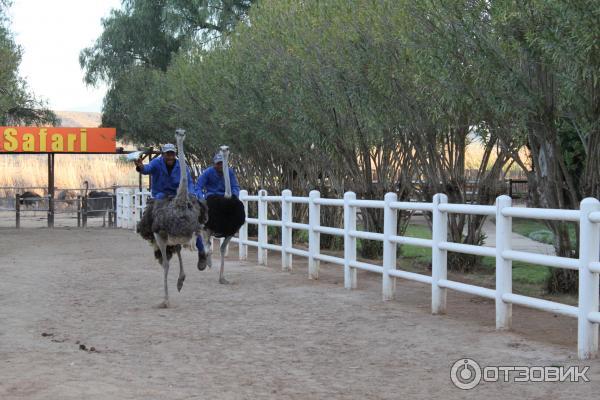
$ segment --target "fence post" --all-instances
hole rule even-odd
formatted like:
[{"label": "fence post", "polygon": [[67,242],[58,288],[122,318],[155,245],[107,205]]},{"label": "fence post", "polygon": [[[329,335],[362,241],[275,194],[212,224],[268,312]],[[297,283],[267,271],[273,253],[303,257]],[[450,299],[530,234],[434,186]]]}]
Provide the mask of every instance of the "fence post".
[{"label": "fence post", "polygon": [[124,210],[123,205],[124,200],[125,198],[125,194],[124,189],[120,188],[122,189],[117,190],[117,228],[124,228],[125,226],[123,222],[124,222],[125,215],[123,211]]},{"label": "fence post", "polygon": [[[112,207],[110,211],[109,212],[109,226],[113,227],[114,228],[116,227],[117,211],[117,206],[116,193],[117,187],[118,186],[114,185],[112,186],[113,194],[111,198]],[[140,220],[141,218],[141,211],[140,213]]]},{"label": "fence post", "polygon": [[266,190],[259,190],[258,209],[258,265],[267,265],[267,250],[263,248],[263,244],[267,244],[268,238],[267,225],[264,223],[267,219],[267,208],[268,204],[266,200],[262,198],[268,195]]},{"label": "fence post", "polygon": [[131,192],[128,188],[124,195],[124,204],[125,228],[130,230],[131,226],[132,212],[131,208],[131,204],[132,200],[131,197]]},{"label": "fence post", "polygon": [[512,200],[509,196],[503,195],[496,198],[496,206],[496,296],[495,300],[496,318],[496,329],[503,330],[511,328],[512,322],[512,304],[506,302],[502,299],[503,295],[512,293],[512,260],[503,258],[503,252],[511,249],[512,223],[512,218],[503,215],[501,210],[512,206]]},{"label": "fence post", "polygon": [[82,199],[82,227],[85,228],[87,227],[87,208],[88,210],[87,203],[87,196],[84,196]]},{"label": "fence post", "polygon": [[141,216],[142,216],[147,204],[148,194],[146,191],[142,191],[140,192],[141,196],[141,202],[140,207],[141,205],[140,219],[141,221]]},{"label": "fence post", "polygon": [[108,219],[108,226],[111,227],[115,227],[115,223],[114,221],[116,214],[116,202],[115,197],[111,197],[111,207],[108,211],[107,209]]},{"label": "fence post", "polygon": [[81,195],[77,195],[77,227],[80,228],[81,226]]},{"label": "fence post", "polygon": [[598,261],[600,252],[599,245],[600,237],[598,225],[590,221],[589,214],[600,210],[600,203],[597,199],[591,198],[585,198],[580,204],[580,237],[579,260],[579,290],[578,313],[578,355],[579,359],[589,359],[597,357],[598,353],[598,324],[592,323],[588,318],[590,312],[597,312],[599,307],[599,275],[590,271],[589,267],[591,262]]},{"label": "fence post", "polygon": [[128,229],[129,229],[129,217],[130,219],[129,208],[128,204],[130,201],[129,196],[130,194],[129,189],[124,189],[122,196],[122,224],[123,228]]},{"label": "fence post", "polygon": [[51,193],[47,195],[48,201],[47,222],[48,228],[54,228],[54,201],[53,194]]},{"label": "fence post", "polygon": [[117,228],[121,228],[122,226],[122,190],[120,187],[116,192],[116,214],[117,212],[116,219],[116,224]]},{"label": "fence post", "polygon": [[282,226],[281,230],[282,246],[282,251],[281,255],[282,259],[282,271],[292,271],[292,254],[287,251],[288,249],[292,247],[292,229],[286,225],[292,222],[292,203],[287,199],[293,195],[291,191],[287,189],[282,192],[281,214],[282,216]]},{"label": "fence post", "polygon": [[130,204],[131,213],[130,228],[135,230],[137,225],[137,202],[136,189],[131,189]]},{"label": "fence post", "polygon": [[20,194],[17,193],[15,196],[15,209],[16,215],[15,213],[16,223],[16,228],[19,229],[20,227],[20,202],[21,198]]},{"label": "fence post", "polygon": [[357,286],[357,269],[349,265],[356,260],[356,238],[351,236],[350,232],[356,230],[356,207],[349,205],[350,201],[356,200],[356,194],[353,192],[346,192],[344,195],[344,287],[347,289],[355,289]]},{"label": "fence post", "polygon": [[135,196],[135,189],[130,189],[128,197],[129,216],[128,223],[128,228],[131,229],[135,229],[136,225],[135,214],[135,207],[136,207],[134,194]]},{"label": "fence post", "polygon": [[133,203],[132,210],[134,217],[133,219],[136,224],[141,220],[141,212],[137,211],[139,210],[139,204],[141,201],[141,193],[136,189],[134,189],[132,199],[133,199]]},{"label": "fence post", "polygon": [[[240,260],[246,260],[248,252],[248,247],[245,243],[248,239],[248,222],[246,221],[242,226],[239,231],[239,235],[238,251]],[[241,190],[239,198],[243,204],[246,218],[248,218],[248,202],[246,198],[248,194],[247,190]]]},{"label": "fence post", "polygon": [[314,230],[320,226],[320,206],[315,203],[315,199],[321,198],[318,190],[314,190],[309,193],[309,251],[308,274],[310,279],[318,279],[319,275],[319,260],[314,257],[320,253],[320,233]]},{"label": "fence post", "polygon": [[439,286],[438,281],[447,279],[447,251],[439,248],[439,243],[447,241],[447,228],[448,214],[439,210],[439,205],[443,203],[447,203],[447,196],[444,194],[437,194],[433,196],[432,229],[432,314],[444,314],[446,311],[446,301],[447,293],[446,289]]},{"label": "fence post", "polygon": [[384,199],[384,224],[383,261],[382,297],[384,301],[392,300],[394,298],[396,282],[395,277],[390,276],[389,272],[396,269],[397,246],[396,243],[390,241],[391,236],[397,235],[397,210],[391,208],[391,203],[397,201],[397,193],[386,193]]}]

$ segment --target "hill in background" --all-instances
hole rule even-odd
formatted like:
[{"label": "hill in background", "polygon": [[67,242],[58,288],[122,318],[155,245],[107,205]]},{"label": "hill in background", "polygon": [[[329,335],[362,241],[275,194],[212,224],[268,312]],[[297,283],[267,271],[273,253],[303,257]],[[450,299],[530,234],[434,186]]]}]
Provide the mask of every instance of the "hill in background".
[{"label": "hill in background", "polygon": [[101,113],[97,112],[85,112],[63,111],[54,111],[61,121],[60,126],[65,127],[96,127],[100,126],[101,122]]},{"label": "hill in background", "polygon": [[[87,112],[65,111],[54,111],[54,112],[60,120],[59,126],[64,127],[99,127],[101,124],[101,113],[97,112]],[[122,147],[126,150],[138,150],[135,146],[119,140],[117,142],[117,147]]]}]

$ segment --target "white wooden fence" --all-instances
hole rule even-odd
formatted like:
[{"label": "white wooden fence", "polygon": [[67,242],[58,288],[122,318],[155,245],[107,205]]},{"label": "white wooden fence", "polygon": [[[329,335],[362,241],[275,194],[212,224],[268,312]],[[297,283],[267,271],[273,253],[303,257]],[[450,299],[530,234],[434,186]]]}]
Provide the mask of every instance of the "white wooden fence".
[{"label": "white wooden fence", "polygon": [[118,188],[116,191],[116,202],[117,228],[136,229],[137,222],[139,222],[146,204],[147,200],[152,194],[148,191],[140,191],[136,189],[128,188]]},{"label": "white wooden fence", "polygon": [[[382,300],[390,300],[394,298],[396,277],[431,284],[432,314],[443,314],[446,310],[446,290],[450,289],[495,300],[496,327],[501,330],[511,328],[512,303],[550,312],[578,318],[578,355],[581,360],[598,356],[598,334],[600,321],[599,302],[600,202],[592,197],[584,199],[579,210],[566,210],[511,207],[511,197],[499,196],[494,206],[449,204],[445,194],[435,194],[432,203],[399,202],[395,193],[386,194],[384,200],[358,200],[353,192],[346,192],[343,199],[320,198],[319,191],[311,191],[308,197],[296,197],[287,189],[278,196],[270,196],[263,190],[257,195],[248,195],[247,190],[239,193],[247,214],[249,202],[258,202],[258,218],[248,218],[233,241],[239,243],[239,259],[247,259],[249,246],[258,247],[258,264],[266,264],[268,251],[280,251],[283,271],[292,269],[292,256],[308,257],[308,277],[318,280],[320,260],[343,266],[345,289],[357,288],[357,269],[382,274]],[[511,250],[512,217],[579,222],[580,236],[579,259],[575,259]],[[579,270],[578,307],[512,293],[512,260],[559,268]],[[496,276],[495,289],[486,288],[449,280],[447,276],[447,251],[496,258]],[[491,216],[496,218],[496,248],[448,242],[447,227],[448,213]],[[149,193],[120,188],[117,192],[117,226],[132,229],[139,219]],[[432,249],[432,276],[397,269],[396,252],[399,243]],[[432,240],[397,235],[397,213],[401,210],[432,212]],[[384,233],[365,232],[357,229],[357,208],[376,208],[384,210]],[[382,265],[359,262],[356,256],[356,242],[358,238],[383,242],[383,258]],[[344,223],[342,228],[320,226],[320,205],[344,207]],[[320,250],[320,233],[344,237],[344,258],[322,254]],[[292,208],[294,204],[308,204],[309,224],[292,222]],[[307,250],[292,247],[292,233],[294,229],[308,231],[309,244]],[[282,220],[267,220],[267,203],[278,203],[281,207]],[[282,228],[281,245],[268,243],[267,226]],[[258,239],[254,241],[248,239],[248,224],[258,225]]]}]

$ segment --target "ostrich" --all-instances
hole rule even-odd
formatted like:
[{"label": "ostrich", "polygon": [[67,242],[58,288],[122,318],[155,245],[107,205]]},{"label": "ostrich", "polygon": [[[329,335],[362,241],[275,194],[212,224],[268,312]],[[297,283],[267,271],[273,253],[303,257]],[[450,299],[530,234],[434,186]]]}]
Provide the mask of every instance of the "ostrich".
[{"label": "ostrich", "polygon": [[42,200],[42,196],[34,192],[29,191],[25,191],[20,197],[20,204],[23,205],[27,208],[31,208],[35,206],[37,209],[39,206],[39,204]]},{"label": "ostrich", "polygon": [[225,186],[225,192],[224,197],[216,196],[211,196],[207,198],[208,212],[208,221],[201,232],[206,248],[208,267],[212,268],[212,238],[225,238],[220,246],[221,264],[220,263],[219,283],[224,284],[230,283],[224,277],[224,266],[226,249],[230,241],[235,234],[245,222],[245,213],[243,203],[238,199],[232,196],[228,164],[229,149],[228,146],[221,146],[221,153],[223,157],[223,175]]},{"label": "ostrich", "polygon": [[109,212],[114,212],[116,201],[115,195],[110,192],[93,190],[88,193],[89,185],[87,180],[83,182],[85,187],[84,192],[84,196],[87,200],[87,204],[86,211],[87,217],[103,217],[103,227],[106,227],[106,217]]},{"label": "ostrich", "polygon": [[176,129],[176,137],[181,174],[176,196],[163,199],[155,199],[148,202],[136,231],[153,245],[155,256],[164,269],[164,300],[159,306],[163,308],[169,308],[167,277],[169,268],[169,261],[174,252],[178,255],[180,269],[176,288],[181,291],[185,277],[182,260],[180,252],[183,245],[189,245],[195,234],[201,229],[207,218],[206,206],[198,201],[194,195],[187,192],[187,168],[183,148],[185,133],[184,129]]},{"label": "ostrich", "polygon": [[66,190],[61,190],[56,197],[56,201],[60,203],[62,203],[63,207],[66,209],[73,206],[77,200],[77,193],[72,190],[68,190],[64,189]]}]

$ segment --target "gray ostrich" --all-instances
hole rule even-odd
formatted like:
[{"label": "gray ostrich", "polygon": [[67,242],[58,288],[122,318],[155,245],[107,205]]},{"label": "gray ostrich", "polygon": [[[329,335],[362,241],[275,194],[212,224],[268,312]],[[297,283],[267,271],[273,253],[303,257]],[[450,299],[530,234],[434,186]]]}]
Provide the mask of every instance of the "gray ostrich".
[{"label": "gray ostrich", "polygon": [[229,283],[224,277],[224,271],[225,255],[227,247],[230,241],[235,234],[245,222],[245,210],[242,202],[232,195],[228,164],[229,148],[226,146],[221,146],[221,153],[223,157],[223,175],[225,187],[225,193],[223,197],[219,196],[211,196],[207,198],[208,212],[208,220],[204,228],[201,232],[206,248],[207,256],[207,265],[212,268],[212,237],[225,238],[220,246],[221,263],[220,265],[219,282],[224,285]]},{"label": "gray ostrich", "polygon": [[181,172],[179,186],[175,196],[170,198],[150,200],[137,227],[137,232],[153,245],[158,262],[162,265],[164,272],[164,301],[158,306],[164,308],[169,307],[167,278],[169,267],[169,261],[174,252],[178,255],[180,270],[176,288],[181,291],[185,277],[182,260],[180,252],[182,247],[188,245],[196,233],[201,229],[207,218],[206,206],[198,201],[192,194],[188,193],[187,168],[183,147],[185,131],[177,128],[175,136],[177,143],[179,163]]}]

